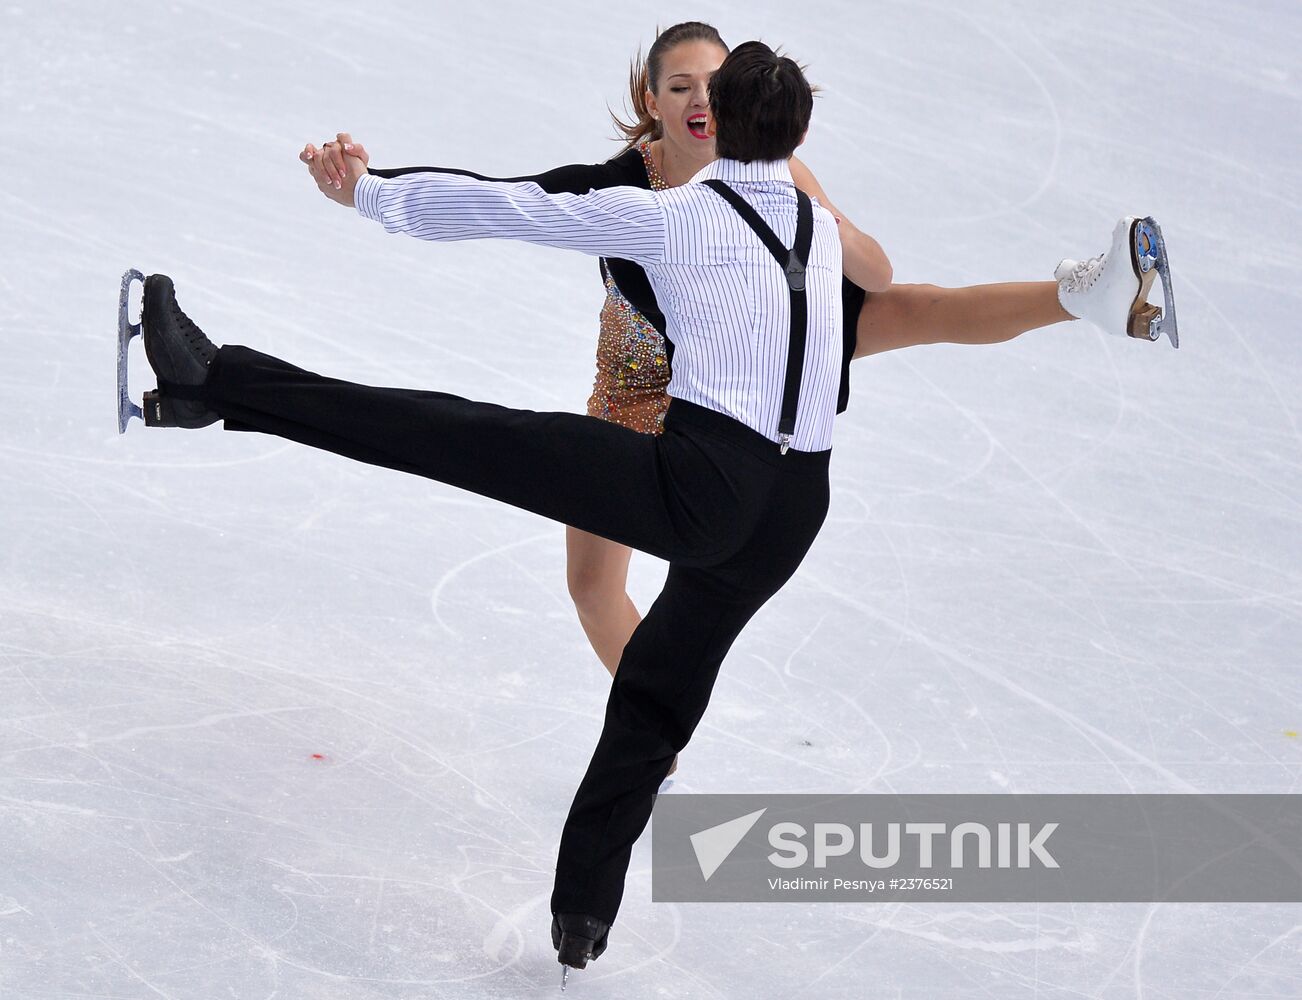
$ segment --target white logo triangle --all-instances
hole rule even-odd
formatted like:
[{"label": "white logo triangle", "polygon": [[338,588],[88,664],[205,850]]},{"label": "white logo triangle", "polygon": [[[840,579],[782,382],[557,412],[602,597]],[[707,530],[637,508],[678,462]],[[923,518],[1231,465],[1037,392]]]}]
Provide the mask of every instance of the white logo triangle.
[{"label": "white logo triangle", "polygon": [[765,811],[767,807],[691,835],[690,839],[693,847],[704,879],[708,881],[759,819]]}]

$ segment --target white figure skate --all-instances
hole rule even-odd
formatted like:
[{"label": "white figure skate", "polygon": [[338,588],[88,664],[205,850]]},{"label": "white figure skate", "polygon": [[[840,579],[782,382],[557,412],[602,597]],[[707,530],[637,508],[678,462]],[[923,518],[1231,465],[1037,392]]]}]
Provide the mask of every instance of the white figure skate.
[{"label": "white figure skate", "polygon": [[[1178,331],[1167,252],[1160,228],[1153,218],[1125,217],[1117,223],[1109,251],[1084,261],[1063,260],[1055,271],[1060,302],[1065,310],[1077,318],[1086,319],[1108,333],[1156,342],[1164,332],[1178,349]],[[1147,299],[1155,277],[1161,275],[1165,307],[1149,304]]]}]

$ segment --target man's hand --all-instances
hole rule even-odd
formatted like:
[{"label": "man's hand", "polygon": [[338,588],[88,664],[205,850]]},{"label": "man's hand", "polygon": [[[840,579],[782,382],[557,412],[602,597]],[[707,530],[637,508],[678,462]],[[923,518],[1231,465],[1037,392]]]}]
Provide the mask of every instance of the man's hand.
[{"label": "man's hand", "polygon": [[320,150],[311,144],[307,145],[299,155],[300,160],[306,164],[320,191],[333,201],[348,207],[354,207],[354,189],[359,178],[366,174],[369,156],[361,144],[355,144],[348,133],[338,133],[334,142],[326,142]]}]

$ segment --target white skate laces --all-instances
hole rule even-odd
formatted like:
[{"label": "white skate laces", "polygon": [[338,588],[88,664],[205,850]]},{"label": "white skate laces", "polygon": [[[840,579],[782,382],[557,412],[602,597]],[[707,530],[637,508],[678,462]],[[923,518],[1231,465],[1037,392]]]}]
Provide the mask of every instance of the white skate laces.
[{"label": "white skate laces", "polygon": [[1107,256],[1105,252],[1085,261],[1063,260],[1055,271],[1055,278],[1066,285],[1066,289],[1074,294],[1087,291],[1094,283],[1101,273]]},{"label": "white skate laces", "polygon": [[[1089,321],[1108,334],[1155,341],[1165,331],[1175,347],[1178,343],[1168,262],[1164,242],[1156,222],[1150,218],[1124,217],[1115,226],[1111,245],[1107,251],[1083,261],[1064,259],[1055,270],[1060,305],[1072,316]],[[1166,311],[1146,301],[1155,278],[1161,275]]]}]

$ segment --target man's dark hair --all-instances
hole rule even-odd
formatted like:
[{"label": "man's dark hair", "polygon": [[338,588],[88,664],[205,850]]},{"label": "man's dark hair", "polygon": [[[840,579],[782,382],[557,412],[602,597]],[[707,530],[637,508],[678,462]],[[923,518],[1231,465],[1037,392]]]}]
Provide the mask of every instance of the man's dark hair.
[{"label": "man's dark hair", "polygon": [[716,150],[718,156],[744,162],[786,160],[793,154],[808,128],[813,104],[812,89],[799,65],[789,58],[778,54],[762,42],[750,41],[740,45],[730,53],[711,79],[709,100],[716,127]]}]

